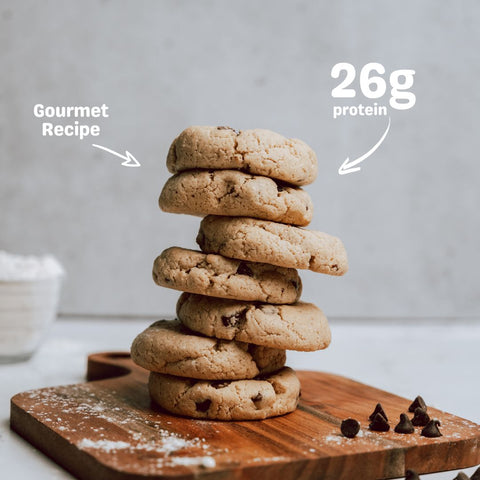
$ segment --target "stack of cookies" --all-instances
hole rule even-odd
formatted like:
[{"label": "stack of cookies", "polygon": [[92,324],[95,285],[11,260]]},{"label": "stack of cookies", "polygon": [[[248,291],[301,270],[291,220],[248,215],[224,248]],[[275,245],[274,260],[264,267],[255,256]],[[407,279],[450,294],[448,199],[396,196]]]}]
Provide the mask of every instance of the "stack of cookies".
[{"label": "stack of cookies", "polygon": [[165,185],[159,199],[160,208],[164,211],[202,216],[197,242],[201,252],[177,247],[168,248],[154,261],[153,278],[158,285],[183,291],[177,303],[177,320],[159,320],[134,339],[131,356],[135,362],[150,371],[149,390],[153,400],[169,412],[190,417],[226,420],[262,419],[295,411],[300,394],[300,384],[293,370],[285,366],[286,350],[312,351],[327,348],[331,337],[327,320],[321,310],[313,304],[300,301],[302,284],[296,269],[307,269],[332,275],[343,275],[347,270],[347,257],[342,242],[337,238],[324,233],[303,229],[312,219],[313,207],[309,195],[299,187],[311,183],[317,175],[317,161],[314,152],[300,140],[286,138],[268,130],[248,130],[238,132],[228,127],[189,127],[173,141],[168,154],[167,167],[174,174]]}]

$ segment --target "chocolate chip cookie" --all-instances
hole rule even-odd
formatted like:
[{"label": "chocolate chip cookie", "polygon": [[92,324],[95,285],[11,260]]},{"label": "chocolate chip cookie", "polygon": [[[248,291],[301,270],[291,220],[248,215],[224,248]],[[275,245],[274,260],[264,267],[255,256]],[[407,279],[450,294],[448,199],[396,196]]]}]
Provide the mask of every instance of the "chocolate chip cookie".
[{"label": "chocolate chip cookie", "polygon": [[262,263],[257,263],[226,258],[220,255],[206,254],[196,251],[175,247],[171,247],[162,252],[155,260],[153,268],[153,278],[158,285],[192,293],[198,293],[204,295],[250,301],[259,301],[280,304],[294,303],[299,299],[302,289],[302,283],[295,269],[284,268]]},{"label": "chocolate chip cookie", "polygon": [[298,403],[300,392],[300,386],[297,376],[292,369],[286,367],[273,374],[252,380],[222,381],[201,381],[155,373],[151,373],[149,379],[149,390],[151,398],[159,405],[171,413],[196,418],[218,420],[257,420],[285,414],[294,411]]},{"label": "chocolate chip cookie", "polygon": [[261,374],[266,374],[276,371],[284,366],[286,357],[284,350],[252,345],[241,342],[219,340],[198,335],[185,327],[177,320],[160,320],[153,324],[135,338],[131,348],[131,354],[134,362],[150,371],[191,378],[216,380],[249,379]]},{"label": "chocolate chip cookie", "polygon": [[208,336],[229,340],[233,340],[255,344],[273,348],[303,351],[313,351],[326,348],[330,344],[331,336],[330,330],[326,317],[320,309],[311,303],[299,302],[292,305],[276,305],[254,302],[245,302],[234,300],[222,299],[193,294],[183,293],[177,303],[177,317],[190,329]]},{"label": "chocolate chip cookie", "polygon": [[246,216],[302,226],[308,225],[312,219],[313,205],[310,196],[301,189],[282,185],[267,177],[250,175],[239,171],[229,170],[194,170],[176,174],[168,180],[163,188],[159,200],[160,209],[167,212],[205,216],[209,214],[235,216]]},{"label": "chocolate chip cookie", "polygon": [[207,216],[202,221],[197,238],[197,242],[204,253],[214,253],[237,259],[247,259],[253,262],[267,262],[273,265],[290,268],[309,269],[316,272],[332,275],[343,275],[348,269],[348,263],[345,249],[340,239],[322,232],[313,231],[273,222],[250,218],[217,216]]},{"label": "chocolate chip cookie", "polygon": [[311,183],[315,180],[317,173],[317,159],[314,152],[307,144],[300,140],[286,138],[279,134],[269,130],[259,129],[237,131],[229,127],[199,126],[191,126],[183,131],[173,142],[169,150],[167,161],[167,169],[173,173],[194,169],[237,169],[250,173],[274,178],[295,185],[306,185]]}]

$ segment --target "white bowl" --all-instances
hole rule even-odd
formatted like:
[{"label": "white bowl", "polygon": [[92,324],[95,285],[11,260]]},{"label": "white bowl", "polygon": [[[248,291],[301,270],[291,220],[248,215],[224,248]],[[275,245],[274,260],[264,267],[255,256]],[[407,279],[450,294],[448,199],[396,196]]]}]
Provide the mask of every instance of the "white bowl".
[{"label": "white bowl", "polygon": [[43,279],[19,281],[0,281],[0,363],[9,363],[28,359],[37,349],[56,317],[61,284],[61,277]]}]

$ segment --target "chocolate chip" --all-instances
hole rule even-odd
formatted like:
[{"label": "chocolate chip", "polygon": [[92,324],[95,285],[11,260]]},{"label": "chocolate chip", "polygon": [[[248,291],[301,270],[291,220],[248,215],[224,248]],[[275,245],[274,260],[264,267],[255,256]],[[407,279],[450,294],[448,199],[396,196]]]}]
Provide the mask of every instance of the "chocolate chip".
[{"label": "chocolate chip", "polygon": [[207,412],[210,407],[212,402],[210,399],[206,399],[206,400],[200,402],[196,402],[196,410],[200,412]]},{"label": "chocolate chip", "polygon": [[405,434],[410,434],[414,432],[414,427],[412,423],[408,417],[404,412],[400,416],[400,422],[396,425],[394,430],[396,433]]},{"label": "chocolate chip", "polygon": [[422,430],[421,435],[430,438],[434,438],[442,436],[441,432],[439,431],[438,426],[440,426],[440,422],[438,420],[434,419],[433,418]]},{"label": "chocolate chip", "polygon": [[430,418],[427,412],[423,409],[419,407],[418,406],[415,410],[414,416],[412,420],[412,424],[415,426],[426,426],[430,420]]},{"label": "chocolate chip", "polygon": [[282,182],[277,180],[278,181],[275,181],[277,189],[277,192],[279,193],[284,192],[288,185]]},{"label": "chocolate chip", "polygon": [[480,466],[473,474],[470,478],[470,480],[480,480]]},{"label": "chocolate chip", "polygon": [[298,282],[295,280],[291,280],[290,283],[295,287],[293,288],[298,289]]},{"label": "chocolate chip", "polygon": [[377,413],[379,413],[383,416],[386,421],[388,421],[388,418],[386,414],[383,409],[382,405],[379,403],[378,402],[374,410],[370,416],[369,415],[369,420],[372,421],[375,417]]},{"label": "chocolate chip", "polygon": [[410,406],[409,407],[408,411],[411,412],[415,412],[415,409],[419,407],[425,410],[426,411],[427,410],[427,406],[425,402],[421,396],[417,396]]},{"label": "chocolate chip", "polygon": [[468,476],[463,472],[459,472],[455,478],[452,480],[471,480],[469,476]]},{"label": "chocolate chip", "polygon": [[370,424],[369,427],[370,430],[384,432],[389,431],[390,427],[387,421],[384,416],[380,413],[377,413]]},{"label": "chocolate chip", "polygon": [[240,275],[245,275],[251,277],[255,276],[254,275],[253,272],[247,264],[241,261],[238,267],[236,273]]},{"label": "chocolate chip", "polygon": [[221,317],[222,323],[225,327],[235,327],[239,325],[240,323],[246,319],[246,314],[247,310],[246,308],[238,312],[233,315],[227,316],[223,316]]},{"label": "chocolate chip", "polygon": [[343,435],[348,438],[354,438],[358,433],[360,429],[360,425],[358,421],[354,419],[350,418],[347,419],[342,421],[341,426],[340,428]]},{"label": "chocolate chip", "polygon": [[238,135],[239,133],[240,132],[236,130],[231,127],[227,126],[217,126],[217,130],[230,130],[234,132]]},{"label": "chocolate chip", "polygon": [[255,396],[250,399],[254,402],[260,402],[263,398],[263,396],[259,391],[256,396]]},{"label": "chocolate chip", "polygon": [[172,282],[171,281],[171,279],[166,277],[164,277],[165,284],[166,283]]},{"label": "chocolate chip", "polygon": [[225,327],[232,327],[237,325],[236,316],[237,315],[232,315],[234,316],[223,316],[221,317],[222,323]]},{"label": "chocolate chip", "polygon": [[420,480],[420,478],[416,471],[412,470],[407,470],[405,479],[408,480]]},{"label": "chocolate chip", "polygon": [[218,380],[220,381],[213,381],[211,382],[211,386],[216,389],[224,388],[228,386],[232,382],[228,381],[224,381]]}]

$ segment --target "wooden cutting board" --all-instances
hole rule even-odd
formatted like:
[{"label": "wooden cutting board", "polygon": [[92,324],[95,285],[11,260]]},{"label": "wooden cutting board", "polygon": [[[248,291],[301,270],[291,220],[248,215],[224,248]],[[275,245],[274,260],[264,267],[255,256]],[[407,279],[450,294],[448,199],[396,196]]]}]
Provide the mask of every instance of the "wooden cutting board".
[{"label": "wooden cutting board", "polygon": [[[394,427],[401,412],[406,412],[411,401],[337,375],[306,371],[298,372],[302,385],[302,395],[299,409],[288,415],[262,421],[226,422],[194,420],[172,416],[151,404],[146,385],[148,372],[134,365],[127,353],[100,353],[88,358],[88,383],[39,389],[17,394],[11,400],[11,428],[78,478],[92,480],[174,479],[183,480],[196,478],[221,479],[302,480],[369,480],[402,477],[407,468],[423,473],[469,467],[480,463],[480,425],[431,408],[429,414],[441,420],[443,437],[434,439],[421,437],[418,429],[411,435],[372,432],[367,429],[369,415],[377,402],[381,402]],[[362,429],[361,434],[354,439],[347,439],[340,434],[339,426],[342,420],[349,417],[359,419]]]}]

